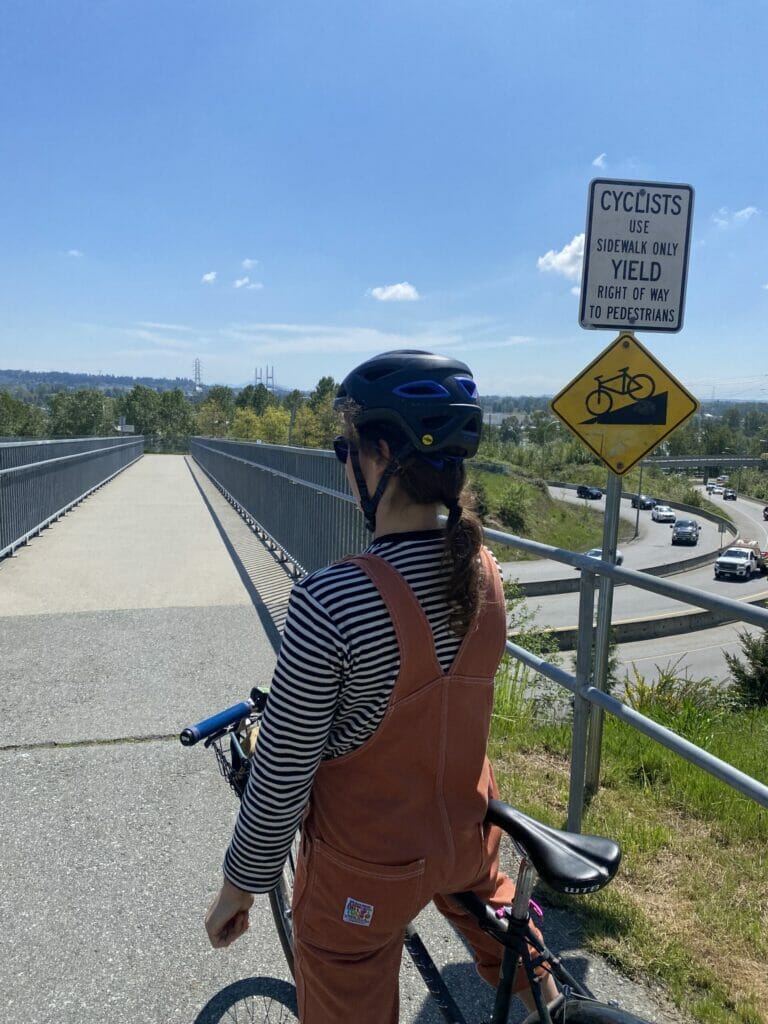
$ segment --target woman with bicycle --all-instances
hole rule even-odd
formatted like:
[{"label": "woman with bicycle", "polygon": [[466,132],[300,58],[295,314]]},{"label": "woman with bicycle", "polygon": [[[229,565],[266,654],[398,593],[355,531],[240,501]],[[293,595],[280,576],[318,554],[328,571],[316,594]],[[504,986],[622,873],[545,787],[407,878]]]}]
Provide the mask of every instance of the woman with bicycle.
[{"label": "woman with bicycle", "polygon": [[[374,539],[365,553],[312,573],[293,588],[281,647],[244,798],[224,864],[225,881],[205,920],[213,946],[227,946],[247,930],[252,894],[274,889],[298,826],[303,828],[293,896],[295,972],[301,1022],[311,1024],[356,1020],[371,1024],[398,1022],[398,975],[405,927],[430,900],[463,932],[473,949],[479,974],[495,986],[503,950],[445,895],[471,889],[496,907],[511,903],[514,886],[498,865],[499,830],[482,826],[489,798],[498,794],[486,751],[493,697],[493,681],[507,638],[505,606],[498,567],[482,544],[482,532],[465,491],[465,460],[477,452],[483,420],[470,368],[453,358],[411,350],[380,354],[353,370],[342,383],[335,404],[341,415],[344,433],[333,444]],[[555,986],[547,975],[541,980],[546,999],[555,998]],[[443,507],[449,512],[444,529],[438,518]]]}]

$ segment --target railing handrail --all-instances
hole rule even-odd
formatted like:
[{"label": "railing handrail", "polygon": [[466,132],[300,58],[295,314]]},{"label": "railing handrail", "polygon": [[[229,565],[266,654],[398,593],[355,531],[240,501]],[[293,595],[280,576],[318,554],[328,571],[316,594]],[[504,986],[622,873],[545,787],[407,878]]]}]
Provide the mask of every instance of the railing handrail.
[{"label": "railing handrail", "polygon": [[[595,580],[601,576],[704,609],[731,613],[734,618],[768,630],[768,609],[753,607],[733,599],[711,594],[635,570],[624,568],[574,552],[504,532],[485,528],[485,538],[579,569],[581,575],[579,629],[585,632],[578,657],[576,674],[572,674],[510,641],[505,645],[509,653],[535,671],[575,694],[571,785],[569,797],[568,828],[580,830],[584,791],[584,755],[586,748],[587,717],[583,710],[589,705],[598,706],[762,805],[768,807],[768,787],[655,722],[646,716],[592,685],[590,676],[584,667],[587,661],[583,652],[592,639]],[[217,456],[289,481],[291,485],[322,493],[345,502],[355,501],[350,495],[257,463],[258,452],[264,448],[286,448],[282,446],[252,445],[255,458],[250,460],[226,451],[221,438],[215,448],[203,443],[210,439],[196,438],[198,445]],[[318,457],[333,458],[332,451],[304,449]],[[206,469],[218,486],[223,487],[212,472]],[[238,495],[229,493],[230,500],[238,501]]]},{"label": "railing handrail", "polygon": [[97,448],[91,448],[84,451],[56,457],[35,462],[25,463],[15,466],[0,468],[0,476],[26,471],[36,470],[46,466],[51,466],[58,463],[63,463],[74,460],[83,459],[106,452],[112,452],[126,445],[140,443],[141,437],[123,441],[123,444]]}]

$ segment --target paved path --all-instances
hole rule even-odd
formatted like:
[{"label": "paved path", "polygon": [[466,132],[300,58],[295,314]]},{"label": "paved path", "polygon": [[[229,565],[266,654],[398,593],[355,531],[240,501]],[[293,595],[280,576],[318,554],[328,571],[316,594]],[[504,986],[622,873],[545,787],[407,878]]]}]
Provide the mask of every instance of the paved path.
[{"label": "paved path", "polygon": [[[0,722],[0,804],[4,816],[0,854],[0,1016],[9,1023],[96,1024],[106,1018],[117,1024],[206,1024],[237,1019],[226,1008],[231,994],[253,990],[282,993],[288,976],[274,937],[264,898],[258,899],[249,936],[225,952],[208,948],[200,920],[218,882],[219,866],[236,809],[206,750],[183,750],[175,739],[180,727],[236,700],[270,677],[290,581],[220,494],[180,456],[146,456],[11,558],[0,563]],[[654,996],[618,978],[580,951],[572,922],[554,920],[549,929],[598,991],[616,995],[659,1022],[680,1019],[660,1008]],[[474,1021],[489,1013],[487,990],[477,979],[458,940],[428,913],[422,923],[429,944],[458,986],[460,1001]],[[403,964],[401,1021],[411,1024],[434,1024],[439,1020],[410,964]]]}]

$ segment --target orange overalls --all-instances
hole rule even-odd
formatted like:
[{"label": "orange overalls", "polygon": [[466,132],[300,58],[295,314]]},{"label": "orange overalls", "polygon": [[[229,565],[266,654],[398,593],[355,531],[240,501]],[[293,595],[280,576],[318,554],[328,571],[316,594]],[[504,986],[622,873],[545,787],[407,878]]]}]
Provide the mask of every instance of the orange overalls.
[{"label": "orange overalls", "polygon": [[481,609],[448,672],[443,672],[435,656],[431,628],[411,588],[397,570],[375,555],[350,558],[372,579],[388,608],[400,646],[400,670],[384,717],[374,734],[358,749],[319,765],[305,818],[293,897],[296,981],[301,1024],[398,1024],[398,978],[405,927],[433,898],[439,910],[461,930],[473,948],[479,973],[492,984],[496,984],[503,950],[459,908],[447,902],[442,895],[470,889],[498,907],[511,902],[515,885],[498,867],[499,829],[482,826],[489,797],[498,795],[486,749],[493,699],[493,680],[504,649],[506,630],[505,604],[497,567],[483,548],[485,594]]}]

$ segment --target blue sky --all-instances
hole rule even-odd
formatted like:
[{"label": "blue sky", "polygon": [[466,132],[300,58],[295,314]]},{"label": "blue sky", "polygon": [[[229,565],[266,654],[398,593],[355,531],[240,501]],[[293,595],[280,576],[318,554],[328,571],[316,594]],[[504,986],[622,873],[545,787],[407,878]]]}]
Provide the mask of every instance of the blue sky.
[{"label": "blue sky", "polygon": [[276,384],[309,389],[324,374],[336,378],[373,353],[403,346],[450,351],[469,362],[484,394],[553,394],[588,364],[615,334],[578,327],[579,237],[584,232],[589,181],[594,177],[689,183],[696,191],[685,323],[678,335],[637,331],[644,344],[699,398],[768,398],[768,74],[765,56],[768,4],[723,0],[631,4],[497,0],[325,0],[6,0],[0,44],[0,238],[0,367],[190,377],[199,357],[204,382],[243,385],[271,366]]}]

